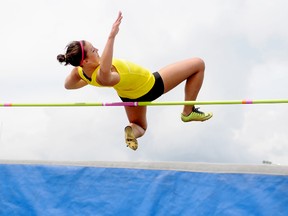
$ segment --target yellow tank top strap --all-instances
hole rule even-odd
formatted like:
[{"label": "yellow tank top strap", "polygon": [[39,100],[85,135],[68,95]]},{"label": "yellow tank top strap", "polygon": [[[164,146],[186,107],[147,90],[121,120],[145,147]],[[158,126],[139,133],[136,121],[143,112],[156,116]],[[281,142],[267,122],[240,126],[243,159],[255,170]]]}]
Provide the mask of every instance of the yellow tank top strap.
[{"label": "yellow tank top strap", "polygon": [[81,78],[89,84],[95,86],[100,87],[104,87],[96,82],[97,71],[98,71],[100,67],[97,67],[92,74],[91,79],[88,79],[85,75],[83,71],[82,67],[78,67],[78,73]]}]

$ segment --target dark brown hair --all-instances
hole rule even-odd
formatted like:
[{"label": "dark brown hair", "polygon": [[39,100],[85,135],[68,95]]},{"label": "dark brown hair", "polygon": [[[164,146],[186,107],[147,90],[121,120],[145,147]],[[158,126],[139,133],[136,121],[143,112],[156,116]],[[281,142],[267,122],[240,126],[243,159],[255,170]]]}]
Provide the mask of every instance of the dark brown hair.
[{"label": "dark brown hair", "polygon": [[[57,60],[61,63],[64,63],[65,61],[65,66],[69,64],[76,67],[77,66],[81,66],[82,52],[80,41],[72,41],[66,47],[66,54],[60,54],[57,56]],[[86,52],[84,47],[84,59],[86,58]],[[85,41],[81,41],[83,44],[83,46],[85,46]]]}]

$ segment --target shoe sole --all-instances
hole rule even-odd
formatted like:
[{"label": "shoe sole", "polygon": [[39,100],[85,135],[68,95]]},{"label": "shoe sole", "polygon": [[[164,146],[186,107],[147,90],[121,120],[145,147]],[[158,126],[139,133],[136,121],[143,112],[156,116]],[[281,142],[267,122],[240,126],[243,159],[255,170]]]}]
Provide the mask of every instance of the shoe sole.
[{"label": "shoe sole", "polygon": [[126,126],[124,130],[125,132],[125,141],[127,145],[127,147],[128,147],[135,151],[135,149],[136,151],[138,147],[138,143],[133,133],[132,127],[131,126],[127,126],[127,128]]}]

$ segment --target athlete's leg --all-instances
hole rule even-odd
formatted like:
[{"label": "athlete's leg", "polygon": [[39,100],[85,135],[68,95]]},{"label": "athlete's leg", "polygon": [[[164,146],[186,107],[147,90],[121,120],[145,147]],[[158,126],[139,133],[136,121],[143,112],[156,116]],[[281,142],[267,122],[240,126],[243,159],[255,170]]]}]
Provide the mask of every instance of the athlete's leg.
[{"label": "athlete's leg", "polygon": [[[186,80],[185,89],[185,101],[192,100],[192,101],[196,100],[198,94],[203,82],[204,76],[205,64],[203,60],[199,58],[192,58],[186,60],[175,63],[167,66],[159,70],[159,74],[160,74],[163,80],[164,84],[164,93],[168,92],[182,82]],[[183,109],[183,115],[188,115],[193,111],[193,106],[185,105]]]},{"label": "athlete's leg", "polygon": [[133,107],[125,106],[125,110],[129,121],[133,131],[135,138],[137,138],[143,136],[147,128],[147,124],[146,113],[147,109],[146,106]]},{"label": "athlete's leg", "polygon": [[147,108],[145,107],[125,107],[126,112],[128,119],[130,123],[129,126],[126,126],[124,132],[125,130],[125,141],[127,145],[127,147],[129,147],[134,150],[137,150],[138,146],[138,143],[137,138],[143,136],[147,127],[146,112]]}]

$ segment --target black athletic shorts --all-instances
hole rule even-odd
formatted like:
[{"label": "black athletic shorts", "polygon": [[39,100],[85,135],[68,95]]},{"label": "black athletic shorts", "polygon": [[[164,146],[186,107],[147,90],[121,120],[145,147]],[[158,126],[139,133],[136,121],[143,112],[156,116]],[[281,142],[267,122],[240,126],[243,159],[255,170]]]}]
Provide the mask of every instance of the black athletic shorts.
[{"label": "black athletic shorts", "polygon": [[164,84],[162,79],[159,73],[158,72],[154,72],[153,74],[155,78],[155,82],[153,86],[149,92],[144,95],[140,97],[135,99],[125,98],[120,97],[123,102],[149,102],[154,100],[160,97],[164,92]]}]

